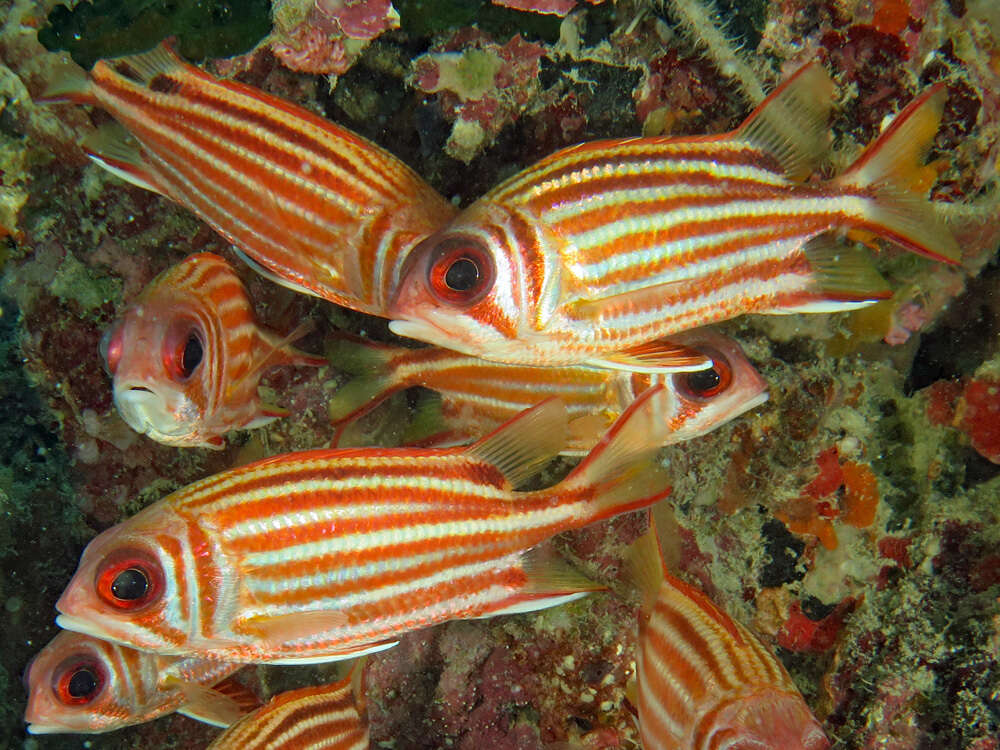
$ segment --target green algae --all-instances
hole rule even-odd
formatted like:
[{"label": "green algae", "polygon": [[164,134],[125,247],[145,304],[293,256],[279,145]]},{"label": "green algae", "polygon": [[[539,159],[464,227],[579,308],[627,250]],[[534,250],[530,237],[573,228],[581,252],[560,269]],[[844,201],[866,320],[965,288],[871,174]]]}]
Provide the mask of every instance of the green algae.
[{"label": "green algae", "polygon": [[269,33],[271,27],[268,0],[247,0],[243,2],[205,2],[201,0],[143,0],[124,4],[118,0],[97,0],[92,3],[81,3],[71,10],[63,5],[56,6],[48,18],[48,25],[39,31],[39,40],[48,50],[66,50],[83,67],[90,68],[96,60],[144,51],[153,47],[166,37],[177,36],[179,53],[187,59],[198,60],[213,57],[226,57],[247,52]]}]

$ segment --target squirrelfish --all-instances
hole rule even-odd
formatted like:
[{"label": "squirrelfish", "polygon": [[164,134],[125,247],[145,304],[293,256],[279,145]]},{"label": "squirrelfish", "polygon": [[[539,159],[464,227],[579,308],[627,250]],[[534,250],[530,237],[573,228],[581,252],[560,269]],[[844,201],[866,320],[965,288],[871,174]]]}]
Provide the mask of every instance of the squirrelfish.
[{"label": "squirrelfish", "polygon": [[443,439],[457,443],[468,442],[472,437],[507,421],[542,398],[555,396],[565,403],[570,417],[569,438],[563,454],[581,454],[589,451],[613,422],[640,393],[654,385],[664,385],[666,410],[660,416],[666,427],[666,445],[701,436],[767,400],[767,385],[735,341],[705,328],[676,335],[671,340],[711,359],[712,369],[666,375],[637,373],[585,366],[532,367],[497,363],[435,347],[411,349],[340,340],[329,359],[359,375],[331,396],[329,407],[332,419],[345,424],[360,416],[396,390],[421,385],[440,394],[440,420],[429,420]]},{"label": "squirrelfish", "polygon": [[25,677],[29,695],[25,718],[30,733],[101,733],[152,720],[175,711],[218,726],[227,726],[261,703],[251,693],[228,678],[244,665],[192,657],[164,656],[143,652],[78,633],[63,631],[41,650],[31,663]]},{"label": "squirrelfish", "polygon": [[208,750],[369,750],[369,735],[365,699],[355,667],[355,674],[335,683],[282,692],[266,704],[230,727],[211,743]]},{"label": "squirrelfish", "polygon": [[630,370],[648,342],[686,330],[744,314],[832,311],[853,308],[891,295],[888,286],[869,261],[865,250],[848,243],[843,235],[886,239],[912,252],[955,263],[961,253],[951,233],[934,217],[933,206],[920,197],[933,180],[933,168],[918,166],[938,128],[947,91],[937,84],[911,103],[847,170],[833,179],[807,181],[826,152],[833,83],[819,64],[808,64],[775,91],[735,131],[716,137],[646,137],[584,143],[555,153],[498,185],[410,253],[389,311],[395,333],[496,361],[544,365],[587,362]]},{"label": "squirrelfish", "polygon": [[471,446],[448,449],[325,449],[280,455],[218,474],[169,495],[91,541],[70,584],[57,603],[60,626],[152,651],[247,662],[306,663],[329,661],[391,647],[400,634],[449,620],[539,609],[575,599],[599,587],[564,566],[544,542],[553,535],[656,502],[668,492],[666,477],[654,457],[664,438],[662,387],[642,394],[610,429],[607,436],[564,480],[547,490],[514,491],[566,445],[566,408],[557,400],[547,400]]},{"label": "squirrelfish", "polygon": [[644,750],[827,750],[829,742],[784,667],[748,629],[730,617],[701,591],[671,575],[664,567],[653,529],[634,545],[631,563],[645,600],[639,628],[638,673],[638,716]]},{"label": "squirrelfish", "polygon": [[105,334],[101,350],[113,381],[113,400],[123,419],[134,429],[166,445],[223,447],[223,435],[232,429],[258,427],[287,414],[286,410],[261,401],[257,389],[261,376],[272,367],[283,365],[323,366],[327,361],[298,351],[288,343],[306,331],[302,328],[283,339],[259,326],[243,284],[228,263],[218,255],[203,253],[190,256],[154,279]]},{"label": "squirrelfish", "polygon": [[387,285],[393,283],[405,252],[452,217],[455,209],[400,160],[369,141],[306,110],[246,85],[216,78],[182,60],[164,43],[149,52],[96,62],[88,78],[70,75],[44,94],[45,101],[69,100],[104,107],[129,133],[115,127],[100,130],[83,144],[92,160],[134,184],[161,193],[195,213],[246,254],[259,270],[294,288],[364,312],[384,314]]}]

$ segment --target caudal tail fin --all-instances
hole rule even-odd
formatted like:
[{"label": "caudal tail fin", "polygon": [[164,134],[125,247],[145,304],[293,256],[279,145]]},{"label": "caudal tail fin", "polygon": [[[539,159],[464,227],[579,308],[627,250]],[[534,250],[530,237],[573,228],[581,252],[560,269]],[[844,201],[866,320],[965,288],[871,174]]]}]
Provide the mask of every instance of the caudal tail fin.
[{"label": "caudal tail fin", "polygon": [[941,82],[922,94],[901,111],[886,129],[836,181],[840,186],[874,195],[863,228],[892,241],[908,250],[933,259],[953,264],[960,263],[961,251],[950,230],[936,216],[933,205],[925,197],[936,176],[935,169],[922,163],[938,130],[947,96],[947,89]]},{"label": "caudal tail fin", "polygon": [[335,424],[345,424],[361,417],[405,385],[397,380],[392,360],[401,350],[397,348],[372,343],[346,336],[338,338],[326,351],[332,366],[355,377],[337,390],[328,401],[328,411],[331,422]]},{"label": "caudal tail fin", "polygon": [[588,455],[559,486],[568,490],[587,490],[593,493],[595,507],[588,523],[654,504],[670,494],[668,475],[657,461],[658,452],[666,440],[668,428],[664,419],[667,393],[661,385],[649,389],[639,396],[618,419]]}]

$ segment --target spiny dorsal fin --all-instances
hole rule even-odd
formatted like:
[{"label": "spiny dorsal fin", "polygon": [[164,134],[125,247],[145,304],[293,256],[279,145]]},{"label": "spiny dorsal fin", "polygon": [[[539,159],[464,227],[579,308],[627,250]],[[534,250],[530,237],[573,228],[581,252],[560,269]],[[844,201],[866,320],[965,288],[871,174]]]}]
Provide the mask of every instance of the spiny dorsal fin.
[{"label": "spiny dorsal fin", "polygon": [[778,161],[789,181],[803,181],[814,172],[828,152],[830,141],[829,118],[834,92],[834,83],[820,63],[812,62],[802,67],[764,100],[734,133],[735,137],[769,153]]},{"label": "spiny dorsal fin", "polygon": [[467,449],[468,453],[497,467],[513,487],[517,487],[536,473],[565,447],[568,433],[568,419],[565,405],[559,399],[549,399],[522,413]]}]

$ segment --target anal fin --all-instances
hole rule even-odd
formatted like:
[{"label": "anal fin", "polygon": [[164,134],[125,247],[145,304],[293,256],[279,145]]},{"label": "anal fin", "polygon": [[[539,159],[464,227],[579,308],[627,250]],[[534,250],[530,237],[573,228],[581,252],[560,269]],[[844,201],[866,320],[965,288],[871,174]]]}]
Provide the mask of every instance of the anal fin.
[{"label": "anal fin", "polygon": [[109,123],[102,126],[86,137],[81,144],[88,157],[103,168],[128,182],[150,191],[166,195],[167,191],[161,187],[158,179],[144,157],[138,145],[125,128],[117,123]]},{"label": "anal fin", "polygon": [[803,251],[812,270],[812,281],[809,298],[799,305],[794,305],[767,311],[768,314],[835,312],[854,309],[891,297],[893,292],[885,280],[873,265],[867,250],[849,243],[834,233],[823,233],[806,242]]}]

